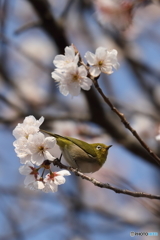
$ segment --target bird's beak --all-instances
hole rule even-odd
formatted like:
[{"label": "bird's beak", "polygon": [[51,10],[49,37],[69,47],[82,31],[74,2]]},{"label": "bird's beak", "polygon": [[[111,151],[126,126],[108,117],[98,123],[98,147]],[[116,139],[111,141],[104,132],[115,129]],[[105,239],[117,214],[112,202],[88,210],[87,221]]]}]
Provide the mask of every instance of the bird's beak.
[{"label": "bird's beak", "polygon": [[111,145],[110,145],[106,148],[108,149],[113,146]]}]

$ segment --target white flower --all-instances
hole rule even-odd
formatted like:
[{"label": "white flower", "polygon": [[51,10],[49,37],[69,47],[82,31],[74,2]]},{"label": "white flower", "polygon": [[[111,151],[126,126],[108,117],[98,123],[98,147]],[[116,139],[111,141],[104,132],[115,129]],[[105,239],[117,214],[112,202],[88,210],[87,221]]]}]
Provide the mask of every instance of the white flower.
[{"label": "white flower", "polygon": [[101,72],[109,74],[113,73],[112,67],[113,68],[118,69],[119,65],[118,61],[117,60],[117,50],[113,49],[114,50],[108,51],[106,48],[102,47],[98,47],[96,50],[95,54],[92,53],[88,51],[87,53],[86,51],[85,57],[90,65],[90,67],[89,71],[91,75],[95,77],[99,76]]},{"label": "white flower", "polygon": [[26,175],[26,177],[24,181],[24,183],[27,187],[27,185],[36,181],[38,176],[38,172],[36,168],[33,167],[35,166],[31,163],[27,163],[27,164],[20,167],[19,170],[20,174],[25,175]]},{"label": "white flower", "polygon": [[80,94],[80,89],[88,90],[90,89],[92,84],[92,80],[87,77],[87,71],[84,66],[80,66],[79,68],[76,64],[71,64],[67,69],[67,71],[63,72],[58,72],[56,71],[52,73],[52,77],[58,82],[60,91],[64,96],[68,96],[66,95],[70,94],[73,96],[76,96]]},{"label": "white flower", "polygon": [[45,185],[44,184],[41,179],[38,173],[38,169],[36,169],[32,163],[27,163],[27,164],[22,166],[19,168],[19,172],[23,175],[26,175],[26,177],[24,181],[25,186],[30,189],[33,190],[38,190],[39,188],[39,190],[43,189]]},{"label": "white flower", "polygon": [[[24,165],[19,168],[19,170],[20,174],[24,175],[28,175],[32,173],[34,169],[34,165],[32,163],[28,163]],[[37,170],[36,171],[37,173]]]},{"label": "white flower", "polygon": [[28,139],[24,137],[22,137],[18,138],[15,142],[14,140],[13,144],[15,148],[15,151],[17,155],[20,159],[20,161],[22,164],[26,164],[26,163],[31,161],[31,153],[29,149],[28,148]]},{"label": "white flower", "polygon": [[74,63],[77,64],[79,60],[79,57],[77,53],[75,56],[75,51],[73,46],[69,46],[68,48],[68,45],[65,49],[65,55],[57,55],[53,61],[53,62],[56,67],[61,69],[64,68],[68,67],[70,63]]},{"label": "white flower", "polygon": [[45,184],[40,180],[34,180],[36,181],[29,183],[31,184],[29,184],[25,186],[31,190],[42,190],[45,186]]},{"label": "white flower", "polygon": [[27,137],[31,134],[33,134],[39,131],[39,126],[43,123],[44,119],[44,117],[42,117],[38,120],[36,120],[34,116],[29,116],[24,119],[23,123],[18,123],[18,124],[14,130],[13,129],[13,134],[16,139],[17,139],[21,137],[29,138]]},{"label": "white flower", "polygon": [[48,159],[48,160],[52,161],[56,158],[51,155],[50,151],[52,151],[55,144],[55,138],[53,137],[46,137],[46,139],[43,133],[39,132],[33,135],[29,135],[28,142],[28,148],[30,151],[32,155],[31,154],[31,159],[32,163],[38,165],[38,166],[42,164],[44,160]]},{"label": "white flower", "polygon": [[64,176],[69,176],[70,174],[70,172],[66,170],[62,170],[58,172],[53,172],[49,174],[47,174],[44,180],[45,184],[45,186],[42,190],[45,192],[56,192],[58,189],[58,185],[64,184],[66,180],[65,180]]}]

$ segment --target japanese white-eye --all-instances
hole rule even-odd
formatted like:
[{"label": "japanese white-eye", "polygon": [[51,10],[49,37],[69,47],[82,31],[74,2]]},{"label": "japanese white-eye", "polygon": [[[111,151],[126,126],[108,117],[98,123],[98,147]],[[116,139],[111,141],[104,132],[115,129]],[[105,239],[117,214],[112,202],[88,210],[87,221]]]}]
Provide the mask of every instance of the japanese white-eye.
[{"label": "japanese white-eye", "polygon": [[70,166],[76,168],[83,173],[92,173],[97,171],[102,167],[106,160],[108,154],[108,150],[112,145],[107,146],[107,145],[100,143],[96,143],[90,144],[81,140],[70,137],[62,136],[48,132],[44,130],[41,130],[41,131],[50,135],[56,138],[56,141],[60,148],[65,159]]}]

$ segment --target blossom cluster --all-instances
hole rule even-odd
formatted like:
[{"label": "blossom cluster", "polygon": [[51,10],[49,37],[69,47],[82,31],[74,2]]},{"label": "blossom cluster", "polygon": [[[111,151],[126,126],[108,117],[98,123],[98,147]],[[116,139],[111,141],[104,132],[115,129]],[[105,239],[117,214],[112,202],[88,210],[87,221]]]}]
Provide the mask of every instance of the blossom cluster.
[{"label": "blossom cluster", "polygon": [[118,69],[119,65],[117,58],[117,50],[114,49],[110,51],[103,47],[97,47],[95,54],[88,51],[86,53],[84,56],[87,61],[87,65],[83,62],[79,54],[73,45],[65,47],[65,55],[57,55],[53,61],[56,68],[52,73],[52,77],[58,84],[60,92],[65,96],[69,95],[76,96],[80,94],[81,87],[84,90],[90,90],[92,83],[92,78],[97,77],[101,74],[101,72],[108,74],[113,73],[113,68]]},{"label": "blossom cluster", "polygon": [[[13,144],[15,148],[15,152],[20,159],[20,161],[23,165],[19,168],[19,172],[23,175],[27,175],[24,181],[25,186],[33,190],[41,190],[45,192],[56,192],[59,184],[60,185],[66,182],[64,176],[70,175],[69,171],[64,170],[57,172],[52,172],[50,168],[50,163],[56,158],[52,154],[53,148],[56,143],[56,139],[53,137],[45,137],[45,135],[39,131],[39,126],[44,122],[44,117],[42,117],[37,121],[34,116],[29,116],[24,119],[23,123],[19,123],[13,131],[13,134],[16,139]],[[44,177],[44,172],[49,169],[49,173]],[[42,174],[38,173],[43,169]]]}]

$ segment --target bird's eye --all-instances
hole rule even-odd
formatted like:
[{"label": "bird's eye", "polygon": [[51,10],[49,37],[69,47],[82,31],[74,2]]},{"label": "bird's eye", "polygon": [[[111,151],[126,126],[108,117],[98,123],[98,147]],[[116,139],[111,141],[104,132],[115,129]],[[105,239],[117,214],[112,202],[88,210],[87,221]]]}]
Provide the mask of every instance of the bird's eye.
[{"label": "bird's eye", "polygon": [[95,148],[98,150],[102,149],[101,148],[101,146],[99,145]]}]

